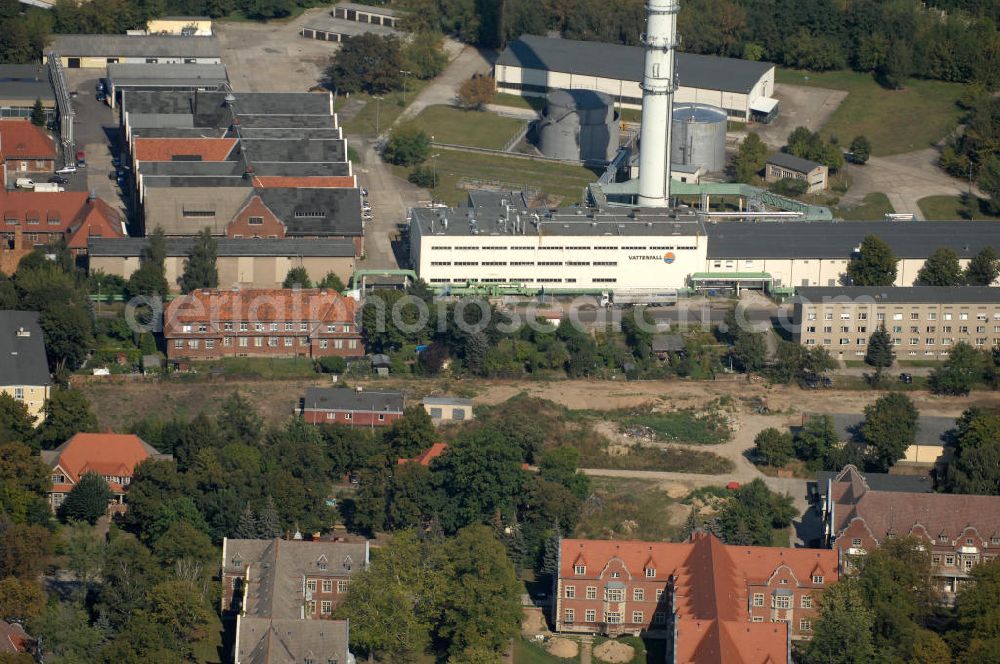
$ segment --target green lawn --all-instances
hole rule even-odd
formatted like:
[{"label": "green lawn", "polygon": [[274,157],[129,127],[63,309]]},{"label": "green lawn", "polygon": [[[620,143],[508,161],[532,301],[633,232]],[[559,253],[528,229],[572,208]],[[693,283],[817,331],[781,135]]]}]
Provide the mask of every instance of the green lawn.
[{"label": "green lawn", "polygon": [[525,121],[500,116],[490,112],[468,111],[458,108],[446,106],[432,106],[425,109],[413,120],[414,124],[431,136],[439,143],[503,150],[509,140],[525,126]]},{"label": "green lawn", "polygon": [[310,359],[306,358],[237,358],[233,357],[210,361],[193,362],[195,369],[200,373],[207,374],[213,371],[218,371],[228,376],[237,376],[250,378],[290,379],[313,378],[318,376]]},{"label": "green lawn", "polygon": [[543,97],[526,97],[505,93],[499,93],[494,96],[493,104],[518,108],[531,109],[541,111],[545,106],[546,102]]},{"label": "green lawn", "polygon": [[222,623],[218,615],[213,611],[211,614],[211,620],[206,629],[207,635],[204,639],[193,642],[192,647],[194,660],[199,664],[219,664],[223,661],[222,652],[223,646],[223,628]]},{"label": "green lawn", "polygon": [[[563,205],[578,203],[581,199],[583,188],[598,178],[593,171],[584,167],[519,158],[466,152],[436,147],[432,153],[440,156],[425,163],[426,167],[436,168],[438,183],[435,194],[435,199],[451,205],[457,205],[467,200],[467,190],[458,187],[460,180],[479,180],[504,186],[535,189],[558,198]],[[396,175],[405,179],[411,169],[394,167]]]},{"label": "green lawn", "polygon": [[880,192],[874,192],[865,196],[861,204],[853,206],[842,206],[833,208],[832,212],[834,217],[846,220],[882,220],[885,213],[890,213],[895,211],[886,195]]},{"label": "green lawn", "polygon": [[[355,134],[369,136],[373,136],[386,131],[403,111],[405,107],[403,103],[403,94],[401,90],[388,93],[381,96],[381,100],[376,100],[370,95],[363,93],[355,93],[351,95],[351,100],[365,102],[365,105],[358,114],[343,123],[343,129],[346,134]],[[406,101],[408,105],[420,91],[424,89],[430,82],[408,77],[406,83]],[[335,109],[340,110],[348,101],[345,97],[338,96]]]},{"label": "green lawn", "polygon": [[[920,199],[917,203],[925,219],[930,220],[957,220],[970,218],[970,211],[963,203],[960,197],[946,196],[931,196]],[[971,219],[976,220],[998,220],[1000,217],[989,214],[984,205],[985,201],[977,198],[971,211]]]},{"label": "green lawn", "polygon": [[871,140],[873,156],[882,156],[913,151],[929,147],[947,135],[956,125],[960,112],[955,103],[962,90],[962,84],[928,80],[910,79],[904,90],[888,90],[877,84],[871,75],[851,71],[811,72],[779,68],[775,77],[778,83],[845,90],[849,93],[821,130],[825,137],[835,135],[845,147],[856,135],[865,135]]}]

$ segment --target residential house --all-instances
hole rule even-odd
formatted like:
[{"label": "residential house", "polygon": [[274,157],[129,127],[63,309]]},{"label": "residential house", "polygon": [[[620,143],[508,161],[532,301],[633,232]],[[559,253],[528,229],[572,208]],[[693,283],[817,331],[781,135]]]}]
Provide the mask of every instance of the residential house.
[{"label": "residential house", "polygon": [[299,406],[299,411],[306,422],[313,424],[339,424],[355,427],[388,426],[403,416],[404,400],[402,393],[396,392],[363,390],[359,388],[334,387],[332,388],[307,388]]},{"label": "residential house", "polygon": [[452,421],[466,421],[474,419],[473,403],[471,399],[447,396],[428,396],[421,401],[425,410],[430,416],[433,422],[438,423]]},{"label": "residential house", "polygon": [[328,619],[347,593],[351,575],[368,567],[370,551],[368,540],[351,542],[331,540],[236,539],[224,538],[221,574],[223,592],[221,610],[224,615],[240,615],[257,618],[284,619]]},{"label": "residential house", "polygon": [[780,152],[766,159],[765,166],[765,181],[770,182],[775,182],[786,179],[806,182],[806,193],[812,194],[825,190],[828,185],[828,169],[825,165],[786,153]]},{"label": "residential house", "polygon": [[397,458],[397,465],[404,465],[410,463],[414,463],[428,468],[434,460],[444,454],[448,446],[446,443],[439,442],[431,445],[432,446],[416,457],[412,458]]},{"label": "residential house", "polygon": [[825,511],[825,535],[828,545],[844,559],[846,569],[855,569],[857,560],[890,539],[914,536],[930,549],[933,574],[946,602],[950,601],[969,579],[971,570],[976,564],[994,559],[1000,552],[1000,496],[988,496],[879,490],[871,488],[865,476],[852,466],[848,466],[838,475],[829,481]]},{"label": "residential house", "polygon": [[8,310],[0,310],[0,391],[25,404],[30,415],[37,418],[36,425],[45,420],[44,406],[50,395],[51,383],[43,335],[39,322],[39,314],[35,312]]},{"label": "residential house", "polygon": [[68,248],[76,255],[85,255],[88,250],[88,244],[92,238],[106,238],[121,239],[128,236],[120,213],[101,199],[86,192],[39,192],[15,190],[11,191],[0,191],[0,210],[4,216],[0,224],[0,260],[10,274],[16,269],[17,261],[36,247],[65,239]]},{"label": "residential house", "polygon": [[28,634],[20,624],[7,622],[0,619],[0,654],[14,655],[28,652],[31,640]]},{"label": "residential house", "polygon": [[164,314],[164,337],[166,341],[168,358],[209,359],[224,357],[286,357],[361,356],[364,352],[359,327],[356,321],[356,302],[332,290],[316,289],[236,289],[229,291],[202,289],[169,301]]},{"label": "residential house", "polygon": [[147,459],[172,459],[171,455],[161,453],[134,434],[92,433],[78,433],[55,449],[41,452],[41,460],[50,467],[52,487],[49,492],[49,505],[54,511],[61,505],[67,495],[86,473],[95,473],[105,478],[113,495],[109,508],[116,512],[125,510],[124,499],[134,474],[135,467]]},{"label": "residential house", "polygon": [[[953,451],[949,438],[949,433],[957,427],[956,418],[920,415],[918,419],[918,426],[914,443],[907,447],[903,458],[896,463],[912,466],[943,467],[952,459]],[[855,443],[864,443],[862,428],[864,421],[864,415],[860,413],[827,413],[832,419],[840,444]],[[808,419],[821,415],[814,413],[805,413],[802,418],[803,426]]]},{"label": "residential house", "polygon": [[695,533],[686,543],[565,539],[560,542],[558,577],[556,581],[553,621],[557,632],[614,635],[630,634],[673,635],[667,661],[703,664],[790,662],[789,640],[811,637],[819,599],[826,588],[840,577],[836,552],[824,550],[728,546],[711,534]]},{"label": "residential house", "polygon": [[0,160],[3,164],[4,187],[13,186],[18,178],[27,178],[40,174],[51,174],[55,171],[56,149],[53,140],[43,129],[34,125],[27,119],[11,119],[0,121]]}]

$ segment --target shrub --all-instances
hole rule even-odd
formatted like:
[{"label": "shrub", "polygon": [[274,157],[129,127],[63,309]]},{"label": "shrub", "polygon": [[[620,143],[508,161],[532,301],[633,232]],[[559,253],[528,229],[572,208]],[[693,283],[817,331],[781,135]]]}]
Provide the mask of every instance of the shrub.
[{"label": "shrub", "polygon": [[402,125],[393,130],[387,142],[383,152],[383,157],[387,162],[403,166],[412,166],[420,164],[427,160],[430,150],[430,138],[427,133],[411,125]]},{"label": "shrub", "polygon": [[347,368],[347,363],[345,359],[337,356],[326,356],[318,359],[315,364],[317,369],[320,373],[338,374],[343,374]]}]

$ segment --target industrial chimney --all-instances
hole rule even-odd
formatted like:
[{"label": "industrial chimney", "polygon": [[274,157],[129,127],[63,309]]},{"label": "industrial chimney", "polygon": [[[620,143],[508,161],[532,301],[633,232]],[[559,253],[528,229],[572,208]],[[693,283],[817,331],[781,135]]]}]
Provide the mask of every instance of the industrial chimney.
[{"label": "industrial chimney", "polygon": [[674,74],[677,15],[679,11],[679,0],[646,0],[647,17],[646,32],[643,41],[645,50],[644,73],[642,83],[643,96],[640,137],[639,174],[639,205],[646,207],[667,207],[669,199],[670,161],[670,134],[673,94],[676,88]]}]

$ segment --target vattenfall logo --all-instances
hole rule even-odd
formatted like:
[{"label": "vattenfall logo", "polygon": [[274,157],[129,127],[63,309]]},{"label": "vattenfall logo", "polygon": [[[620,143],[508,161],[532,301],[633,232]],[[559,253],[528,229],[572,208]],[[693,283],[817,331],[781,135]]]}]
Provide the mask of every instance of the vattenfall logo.
[{"label": "vattenfall logo", "polygon": [[663,255],[630,255],[628,260],[647,261],[657,261],[661,260],[667,264],[672,264],[676,258],[674,252],[668,252]]}]

